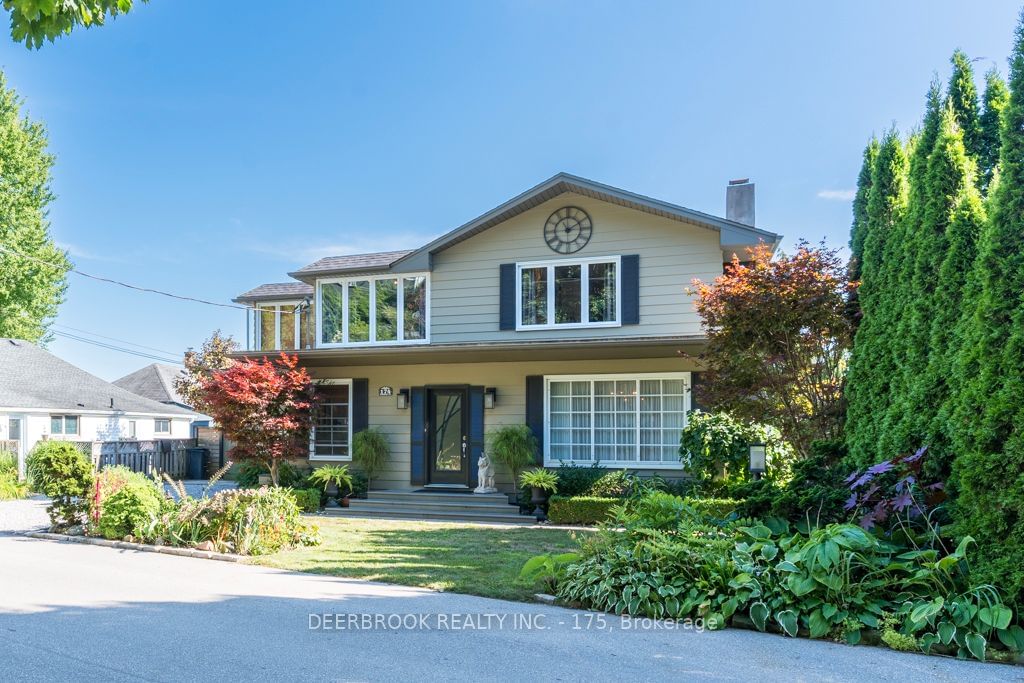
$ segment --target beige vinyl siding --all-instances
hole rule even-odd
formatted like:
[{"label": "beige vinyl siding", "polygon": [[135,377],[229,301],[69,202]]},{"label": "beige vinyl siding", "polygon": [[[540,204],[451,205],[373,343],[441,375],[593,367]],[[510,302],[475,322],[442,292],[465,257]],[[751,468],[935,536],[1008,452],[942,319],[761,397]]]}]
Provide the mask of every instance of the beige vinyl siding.
[{"label": "beige vinyl siding", "polygon": [[[700,334],[700,320],[685,290],[695,278],[710,280],[722,273],[722,256],[718,233],[698,226],[662,218],[579,195],[565,194],[436,254],[431,277],[431,342],[436,343],[491,341],[517,341],[624,336],[671,336]],[[610,327],[521,331],[499,331],[499,266],[503,263],[611,256],[640,254],[640,324]],[[579,252],[568,257],[549,250],[543,238],[543,225],[554,210],[570,205],[582,208],[591,216],[594,226],[590,242]]]},{"label": "beige vinyl siding", "polygon": [[[525,420],[525,379],[527,375],[604,374],[638,372],[678,372],[698,369],[691,361],[674,358],[654,359],[522,362],[376,366],[310,369],[317,379],[368,378],[368,419],[370,427],[379,426],[386,435],[391,447],[391,457],[384,471],[373,482],[373,489],[405,489],[410,487],[410,410],[397,410],[395,397],[379,397],[379,387],[391,386],[396,394],[401,388],[446,384],[467,384],[497,388],[497,401],[494,409],[484,411],[485,431],[505,424],[523,424]],[[511,475],[500,466],[495,480],[502,490],[511,490]],[[665,472],[669,476],[679,476],[681,471]]]}]

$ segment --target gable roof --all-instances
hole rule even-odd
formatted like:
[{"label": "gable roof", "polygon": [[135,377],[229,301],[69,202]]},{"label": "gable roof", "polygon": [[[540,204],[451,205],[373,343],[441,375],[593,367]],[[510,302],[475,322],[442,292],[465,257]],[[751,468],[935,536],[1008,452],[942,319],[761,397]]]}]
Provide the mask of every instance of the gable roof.
[{"label": "gable roof", "polygon": [[279,300],[283,299],[296,298],[300,299],[313,294],[314,290],[312,286],[303,282],[287,282],[285,283],[274,283],[264,284],[246,292],[233,299],[234,302],[239,303]]},{"label": "gable roof", "polygon": [[562,172],[397,260],[392,266],[399,266],[404,262],[429,263],[430,256],[533,208],[561,194],[574,193],[663,217],[677,220],[721,232],[723,249],[736,244],[756,244],[761,241],[777,247],[783,237],[775,233],[620,189],[570,174]]},{"label": "gable roof", "polygon": [[186,403],[174,387],[174,381],[185,373],[182,369],[165,364],[153,363],[116,380],[112,384],[142,397],[166,404],[174,404],[186,407]]},{"label": "gable roof", "polygon": [[28,341],[0,338],[0,407],[18,409],[39,409],[75,412],[85,411],[122,412],[171,416],[195,416],[194,412],[180,406],[164,404],[140,396],[88,373]]},{"label": "gable roof", "polygon": [[378,270],[385,270],[397,261],[412,253],[413,249],[394,251],[338,256],[325,257],[296,271],[287,274],[291,276],[300,279],[307,277],[319,276],[338,273],[351,273]]}]

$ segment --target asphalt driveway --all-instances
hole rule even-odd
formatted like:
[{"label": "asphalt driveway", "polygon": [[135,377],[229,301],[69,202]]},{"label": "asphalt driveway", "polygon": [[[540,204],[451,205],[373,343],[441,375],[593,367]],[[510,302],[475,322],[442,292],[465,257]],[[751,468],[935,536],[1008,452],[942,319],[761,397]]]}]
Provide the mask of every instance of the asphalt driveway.
[{"label": "asphalt driveway", "polygon": [[502,680],[620,680],[813,681],[886,680],[993,681],[1024,680],[1024,668],[968,662],[732,630],[699,633],[691,629],[666,630],[649,624],[624,628],[617,618],[576,611],[227,563],[8,536],[0,536],[0,669],[3,680],[152,681],[193,680]]}]

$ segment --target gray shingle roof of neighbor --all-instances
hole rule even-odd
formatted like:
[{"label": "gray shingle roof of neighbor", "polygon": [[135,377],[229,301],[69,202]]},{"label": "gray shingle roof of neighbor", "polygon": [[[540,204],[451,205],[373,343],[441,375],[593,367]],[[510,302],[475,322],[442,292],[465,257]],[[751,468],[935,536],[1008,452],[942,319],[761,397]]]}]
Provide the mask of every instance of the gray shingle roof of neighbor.
[{"label": "gray shingle roof of neighbor", "polygon": [[287,282],[285,283],[271,283],[261,285],[240,295],[232,300],[238,303],[278,300],[292,298],[301,298],[312,295],[314,290],[312,286],[303,282]]},{"label": "gray shingle roof of neighbor", "polygon": [[187,407],[186,403],[174,387],[174,380],[185,374],[183,369],[165,364],[153,363],[116,380],[112,384],[145,398],[166,404],[176,404],[180,406]]},{"label": "gray shingle roof of neighbor", "polygon": [[296,271],[289,273],[290,276],[299,278],[303,276],[386,269],[393,263],[413,252],[415,250],[401,250],[395,251],[325,257]]},{"label": "gray shingle roof of neighbor", "polygon": [[14,409],[39,409],[69,411],[110,411],[113,400],[113,411],[132,413],[174,416],[196,416],[195,412],[179,406],[160,403],[140,396],[88,373],[28,341],[0,338],[0,407]]}]

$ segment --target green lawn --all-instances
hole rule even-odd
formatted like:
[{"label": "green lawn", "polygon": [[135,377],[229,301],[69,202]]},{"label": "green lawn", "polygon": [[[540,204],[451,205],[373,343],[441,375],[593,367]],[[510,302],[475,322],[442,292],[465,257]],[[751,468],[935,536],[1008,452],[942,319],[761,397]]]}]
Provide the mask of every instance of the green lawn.
[{"label": "green lawn", "polygon": [[422,522],[414,521],[317,518],[324,540],[321,546],[300,548],[252,559],[257,564],[284,569],[366,579],[452,592],[515,600],[528,600],[537,589],[518,581],[519,570],[527,559],[537,554],[574,551],[577,546],[571,532],[545,529],[474,526],[470,524]]}]

